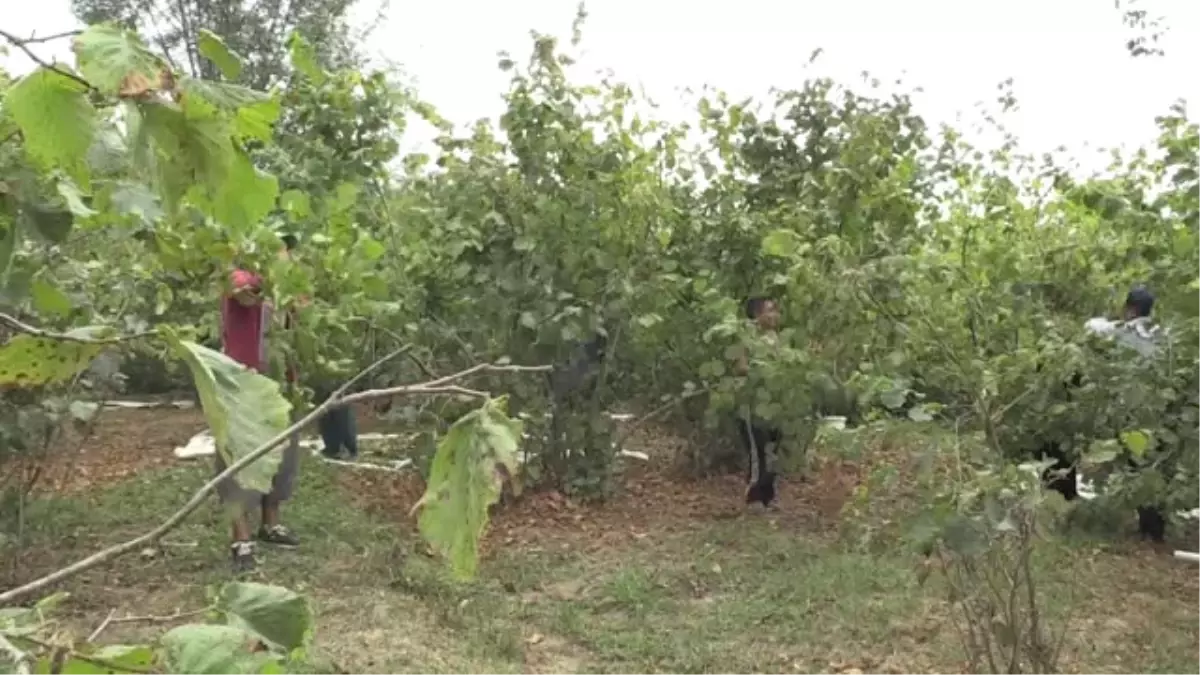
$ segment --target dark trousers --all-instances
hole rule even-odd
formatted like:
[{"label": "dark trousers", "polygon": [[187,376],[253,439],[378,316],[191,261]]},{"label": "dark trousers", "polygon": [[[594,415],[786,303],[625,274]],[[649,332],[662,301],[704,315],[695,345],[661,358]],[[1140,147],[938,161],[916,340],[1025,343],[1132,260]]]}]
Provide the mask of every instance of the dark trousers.
[{"label": "dark trousers", "polygon": [[747,420],[739,417],[738,424],[739,435],[748,458],[748,485],[746,499],[748,503],[758,501],[768,506],[775,498],[775,473],[769,461],[769,452],[777,449],[782,437],[779,429],[760,420]]},{"label": "dark trousers", "polygon": [[[323,453],[329,456],[337,456],[344,447],[352,459],[358,456],[356,420],[355,411],[349,406],[342,406],[329,411],[318,419],[318,428],[324,444]],[[315,401],[318,405],[328,399],[332,395],[331,391],[318,389],[316,393]]]}]

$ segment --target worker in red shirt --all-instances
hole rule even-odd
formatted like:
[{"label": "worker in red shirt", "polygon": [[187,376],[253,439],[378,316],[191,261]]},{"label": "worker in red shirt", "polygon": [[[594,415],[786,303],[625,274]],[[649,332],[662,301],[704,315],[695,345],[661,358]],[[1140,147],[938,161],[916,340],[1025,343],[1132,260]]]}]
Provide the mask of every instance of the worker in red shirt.
[{"label": "worker in red shirt", "polygon": [[[280,504],[291,496],[299,464],[299,432],[289,439],[269,493],[265,494],[242,487],[233,475],[218,484],[218,494],[223,504],[234,508],[231,551],[235,574],[252,571],[256,564],[247,511],[261,507],[261,525],[256,538],[262,542],[285,547],[296,547],[299,543],[297,537],[280,522]],[[267,370],[267,333],[271,322],[273,307],[261,298],[262,280],[258,275],[243,269],[236,269],[232,274],[232,292],[222,299],[222,345],[225,355],[262,374]],[[297,240],[292,235],[284,235],[284,247],[279,254],[282,259],[289,259]],[[216,455],[216,471],[220,474],[227,466],[219,451]],[[296,371],[290,366],[287,373],[289,381],[295,382]]]}]

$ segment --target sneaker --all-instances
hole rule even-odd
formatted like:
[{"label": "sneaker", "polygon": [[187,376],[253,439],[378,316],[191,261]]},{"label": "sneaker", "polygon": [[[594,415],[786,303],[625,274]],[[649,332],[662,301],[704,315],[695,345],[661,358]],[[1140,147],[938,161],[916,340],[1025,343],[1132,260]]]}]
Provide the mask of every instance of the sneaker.
[{"label": "sneaker", "polygon": [[280,524],[269,527],[264,527],[259,530],[258,535],[258,540],[274,545],[284,547],[296,547],[300,543],[297,537],[286,527]]},{"label": "sneaker", "polygon": [[232,565],[233,573],[237,575],[249,573],[255,569],[256,565],[253,542],[247,541],[238,541],[232,543],[231,547]]}]

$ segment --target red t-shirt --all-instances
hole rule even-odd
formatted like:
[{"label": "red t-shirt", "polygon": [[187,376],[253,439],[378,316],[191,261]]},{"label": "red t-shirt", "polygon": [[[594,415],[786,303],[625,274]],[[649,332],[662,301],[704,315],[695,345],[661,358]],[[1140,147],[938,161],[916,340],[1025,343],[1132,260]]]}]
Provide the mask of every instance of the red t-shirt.
[{"label": "red t-shirt", "polygon": [[[231,293],[222,299],[222,343],[224,354],[245,366],[261,373],[267,369],[266,346],[265,340],[270,308],[269,304],[260,302],[249,305],[242,305]],[[261,277],[245,270],[235,269],[231,277],[234,292],[245,289],[259,290],[261,286]]]},{"label": "red t-shirt", "polygon": [[[257,302],[248,306],[242,304],[231,294],[222,299],[222,340],[224,353],[239,363],[260,373],[265,373],[268,367],[267,334],[273,308],[269,302]],[[260,290],[262,283],[261,277],[247,270],[235,269],[231,276],[234,294],[241,289]],[[298,371],[289,363],[285,376],[291,382],[297,381]],[[289,314],[285,327],[292,327],[293,323]]]}]

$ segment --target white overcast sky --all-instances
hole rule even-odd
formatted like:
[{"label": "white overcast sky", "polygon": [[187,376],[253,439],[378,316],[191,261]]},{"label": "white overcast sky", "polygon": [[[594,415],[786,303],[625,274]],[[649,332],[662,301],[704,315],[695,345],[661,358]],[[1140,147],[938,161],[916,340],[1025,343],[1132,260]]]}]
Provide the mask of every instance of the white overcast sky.
[{"label": "white overcast sky", "polygon": [[[1064,144],[1089,165],[1099,168],[1100,159],[1085,147],[1141,146],[1154,138],[1153,118],[1180,97],[1195,103],[1200,49],[1200,3],[1195,0],[1141,0],[1151,12],[1164,15],[1170,27],[1163,59],[1132,59],[1123,47],[1129,34],[1110,0],[745,0],[705,3],[680,0],[589,0],[581,70],[612,69],[620,80],[641,84],[661,105],[660,116],[677,119],[692,117],[676,91],[709,83],[738,95],[763,94],[771,87],[794,88],[811,74],[830,75],[853,84],[864,69],[887,81],[899,76],[925,91],[917,98],[922,113],[933,122],[954,122],[958,112],[970,114],[977,100],[994,100],[997,82],[1012,76],[1021,110],[1008,120],[1028,150],[1045,151]],[[452,120],[463,123],[498,113],[506,77],[495,68],[497,51],[508,50],[522,62],[530,50],[530,29],[567,36],[575,10],[575,0],[391,0],[386,19],[369,38],[368,51],[402,65],[417,81],[421,94]],[[19,35],[46,34],[77,27],[66,0],[0,0],[4,7],[0,27]],[[18,73],[31,67],[25,56],[11,52],[0,64]],[[375,14],[380,0],[360,0],[357,17]],[[40,49],[45,56],[69,57],[66,43]],[[812,68],[802,69],[812,51],[820,46],[825,52]],[[409,138],[405,148],[421,147],[425,139]]]}]

